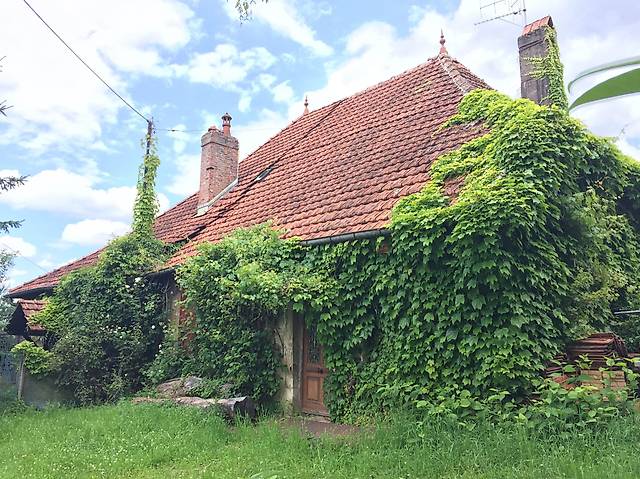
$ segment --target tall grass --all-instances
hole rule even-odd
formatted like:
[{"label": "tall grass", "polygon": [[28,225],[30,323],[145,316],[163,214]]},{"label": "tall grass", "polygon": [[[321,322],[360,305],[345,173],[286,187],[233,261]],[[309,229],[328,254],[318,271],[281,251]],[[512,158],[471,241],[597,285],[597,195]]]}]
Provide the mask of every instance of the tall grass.
[{"label": "tall grass", "polygon": [[410,419],[397,417],[350,437],[313,439],[278,426],[275,420],[264,420],[255,425],[243,424],[230,428],[216,415],[195,409],[121,403],[117,405],[80,409],[53,409],[42,412],[28,411],[0,416],[0,478],[74,478],[97,477],[120,478],[252,478],[256,479],[307,478],[543,478],[633,478],[640,477],[640,458],[637,441],[640,436],[640,422],[636,417],[623,418],[598,432],[564,438],[528,433],[517,428],[482,426],[471,432],[450,424],[434,423],[419,425]]}]

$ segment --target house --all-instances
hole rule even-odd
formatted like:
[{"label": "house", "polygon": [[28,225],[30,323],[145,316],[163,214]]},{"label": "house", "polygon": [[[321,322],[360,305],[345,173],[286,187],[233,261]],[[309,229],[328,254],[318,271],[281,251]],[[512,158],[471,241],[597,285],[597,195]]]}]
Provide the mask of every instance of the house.
[{"label": "house", "polygon": [[[421,190],[430,177],[431,164],[442,155],[485,133],[482,125],[462,125],[440,130],[440,126],[457,112],[458,104],[466,93],[478,88],[489,88],[486,83],[449,55],[442,35],[439,53],[425,63],[367,89],[314,111],[307,111],[241,162],[238,156],[238,141],[232,134],[231,115],[223,115],[221,129],[213,126],[202,136],[200,186],[198,191],[158,217],[155,223],[155,234],[162,241],[181,245],[161,272],[169,283],[171,294],[169,309],[173,321],[179,321],[181,315],[177,303],[180,293],[172,278],[172,270],[197,251],[198,243],[218,240],[234,230],[271,220],[290,237],[295,236],[312,245],[384,236],[393,206],[402,198]],[[307,413],[326,414],[322,386],[328,370],[323,365],[321,349],[312,332],[306,331],[302,320],[289,311],[280,326],[285,366],[283,398]],[[99,255],[99,251],[12,289],[8,296],[25,300],[39,298],[50,293],[64,274],[94,263]],[[545,31],[553,26],[551,19],[546,17],[527,27],[519,42],[521,59],[545,53]],[[521,60],[523,93],[535,101],[546,102],[548,84],[547,79],[532,77],[530,64]],[[460,187],[460,181],[444,185],[452,196]]]}]

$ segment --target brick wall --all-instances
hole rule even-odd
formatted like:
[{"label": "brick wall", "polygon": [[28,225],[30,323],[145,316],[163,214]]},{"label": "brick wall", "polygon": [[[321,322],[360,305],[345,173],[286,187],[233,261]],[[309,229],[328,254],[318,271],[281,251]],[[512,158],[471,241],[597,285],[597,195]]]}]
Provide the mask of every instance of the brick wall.
[{"label": "brick wall", "polygon": [[202,149],[201,154],[200,184],[198,200],[198,213],[204,213],[209,205],[223,193],[237,179],[238,171],[238,152],[239,144],[237,139],[229,134],[229,130],[225,128],[224,132],[212,126],[202,137],[201,142]]}]

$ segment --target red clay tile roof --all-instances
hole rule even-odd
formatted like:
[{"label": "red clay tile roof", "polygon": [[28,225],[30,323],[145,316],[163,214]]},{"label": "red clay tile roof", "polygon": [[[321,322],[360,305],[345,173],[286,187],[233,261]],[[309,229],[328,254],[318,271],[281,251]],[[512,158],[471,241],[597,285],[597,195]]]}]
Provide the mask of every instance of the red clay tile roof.
[{"label": "red clay tile roof", "polygon": [[39,312],[45,307],[46,301],[44,300],[28,300],[22,299],[18,301],[18,305],[22,310],[28,322],[32,317],[32,316]]},{"label": "red clay tile roof", "polygon": [[44,331],[44,328],[40,325],[32,322],[32,317],[43,309],[46,303],[46,300],[30,300],[20,299],[17,303],[17,309],[14,315],[21,310],[30,331],[35,332],[39,332]]},{"label": "red clay tile roof", "polygon": [[[233,230],[271,220],[290,237],[295,236],[307,240],[385,228],[394,205],[400,198],[420,190],[429,178],[431,165],[436,158],[484,132],[481,125],[456,126],[439,131],[440,125],[455,113],[464,94],[475,88],[489,88],[487,84],[445,53],[428,62],[356,94],[301,116],[240,163],[238,185],[202,215],[195,217],[197,194],[192,195],[157,218],[155,229],[158,238],[168,242],[187,241],[166,265],[171,268],[197,253],[197,245],[204,241],[216,241]],[[11,296],[20,296],[35,288],[53,287],[63,274],[95,261],[98,252],[11,290]],[[258,181],[257,176],[268,171],[267,175]]]}]

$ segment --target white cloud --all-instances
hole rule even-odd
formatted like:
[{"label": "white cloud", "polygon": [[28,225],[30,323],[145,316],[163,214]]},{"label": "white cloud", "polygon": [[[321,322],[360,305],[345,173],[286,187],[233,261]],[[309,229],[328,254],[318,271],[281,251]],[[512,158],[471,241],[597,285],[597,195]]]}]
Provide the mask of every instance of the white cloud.
[{"label": "white cloud", "polygon": [[173,176],[171,182],[167,187],[167,191],[183,197],[190,195],[197,191],[199,187],[200,167],[200,154],[189,155],[188,153],[183,155],[179,155],[175,158],[174,163],[177,171]]},{"label": "white cloud", "polygon": [[[0,32],[0,43],[6,56],[3,72],[0,76],[0,90],[13,106],[10,121],[0,127],[0,144],[21,146],[36,152],[48,151],[53,147],[76,152],[80,148],[95,145],[105,124],[114,124],[123,104],[64,48],[22,2],[2,2],[1,15],[6,20]],[[177,0],[114,0],[109,2],[61,0],[55,2],[33,1],[34,7],[93,68],[120,93],[127,97],[129,85],[122,74],[136,74],[165,76],[171,73],[163,57],[186,45],[199,27],[191,9],[184,2]]]},{"label": "white cloud", "polygon": [[205,53],[198,53],[193,56],[186,65],[173,65],[172,67],[178,76],[186,76],[191,82],[208,84],[215,87],[231,90],[237,89],[239,83],[247,78],[250,73],[256,70],[261,71],[268,69],[276,62],[276,58],[265,47],[256,47],[241,51],[231,44],[225,43],[216,45],[213,51]]},{"label": "white cloud", "polygon": [[128,232],[130,228],[127,223],[103,219],[87,219],[79,222],[66,225],[62,233],[61,240],[66,242],[84,246],[96,246],[103,245],[113,238],[120,236]]},{"label": "white cloud", "polygon": [[271,91],[273,95],[273,101],[280,103],[291,103],[294,98],[294,92],[290,85],[289,87],[288,81],[280,83],[272,88]]},{"label": "white cloud", "polygon": [[172,147],[174,152],[177,154],[182,154],[189,143],[195,141],[195,136],[190,134],[185,131],[188,128],[183,124],[176,124],[169,129],[177,131],[171,131],[167,132],[167,136],[169,136],[173,141]]},{"label": "white cloud", "polygon": [[640,149],[639,145],[634,145],[628,142],[626,138],[623,136],[616,141],[616,144],[621,151],[625,154],[630,156],[640,161]]},{"label": "white cloud", "polygon": [[36,246],[20,237],[13,236],[7,235],[0,235],[0,250],[5,249],[9,250],[9,252],[17,254],[24,257],[31,258],[35,256],[37,252]]},{"label": "white cloud", "polygon": [[[265,5],[261,2],[256,4],[253,9],[253,19],[266,24],[275,32],[299,44],[318,56],[327,56],[333,54],[333,49],[327,44],[317,38],[316,33],[307,23],[304,17],[298,10],[295,3],[291,0],[269,0]],[[234,7],[235,2],[231,2],[226,0],[221,0],[223,7],[231,19],[237,20],[237,12]],[[324,14],[331,11],[330,7],[318,11]]]},{"label": "white cloud", "polygon": [[286,115],[279,112],[268,109],[261,109],[254,117],[255,119],[247,123],[234,125],[232,128],[232,133],[239,141],[240,152],[239,152],[241,160],[260,146],[277,133],[289,123],[289,119]]},{"label": "white cloud", "polygon": [[9,287],[7,288],[12,288],[19,285],[24,282],[24,278],[28,273],[28,271],[21,269],[11,268],[8,273],[4,286]]},{"label": "white cloud", "polygon": [[249,111],[251,106],[252,98],[249,94],[244,93],[243,95],[242,93],[238,102],[238,110],[242,113]]},{"label": "white cloud", "polygon": [[[109,219],[127,220],[131,217],[132,207],[137,192],[134,186],[123,186],[99,188],[99,178],[80,174],[61,168],[44,170],[28,178],[25,184],[19,188],[5,192],[0,197],[0,202],[20,210],[27,210],[46,211],[63,215],[86,218],[99,214]],[[168,205],[168,199],[163,195],[159,195],[160,209],[164,210]],[[5,175],[6,171],[0,171],[0,175]]]}]

